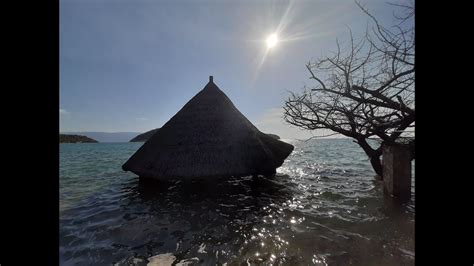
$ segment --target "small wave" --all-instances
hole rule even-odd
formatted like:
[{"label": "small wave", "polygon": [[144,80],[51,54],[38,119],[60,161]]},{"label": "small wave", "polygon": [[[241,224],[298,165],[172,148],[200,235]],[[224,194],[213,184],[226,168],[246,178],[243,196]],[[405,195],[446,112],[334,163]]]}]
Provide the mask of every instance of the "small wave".
[{"label": "small wave", "polygon": [[[337,264],[379,265],[393,264],[383,247],[383,240],[388,239],[394,243],[394,252],[406,254],[400,257],[400,264],[413,264],[410,247],[413,242],[414,222],[414,199],[399,210],[385,204],[381,184],[374,181],[370,164],[358,147],[346,140],[295,142],[295,150],[278,170],[274,179],[262,179],[256,182],[249,177],[207,182],[183,182],[177,181],[154,184],[144,183],[132,174],[117,170],[139,145],[117,144],[112,147],[90,145],[82,151],[79,144],[61,147],[60,234],[60,256],[65,265],[104,265],[114,263],[148,263],[149,258],[165,254],[176,257],[174,262],[188,263],[241,265],[249,262],[265,264],[310,265],[316,262],[330,265]],[[368,263],[366,249],[373,251],[372,262]],[[94,164],[94,160],[100,156],[104,159]]]}]

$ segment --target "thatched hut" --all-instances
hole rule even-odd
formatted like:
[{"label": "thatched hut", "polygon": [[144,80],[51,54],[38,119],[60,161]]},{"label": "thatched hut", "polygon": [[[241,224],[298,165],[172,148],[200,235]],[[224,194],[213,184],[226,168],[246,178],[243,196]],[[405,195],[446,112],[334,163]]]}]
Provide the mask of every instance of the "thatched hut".
[{"label": "thatched hut", "polygon": [[137,150],[122,167],[124,171],[131,171],[141,177],[158,179],[208,177],[263,175],[272,175],[294,148],[292,145],[275,139],[260,131],[237,109],[231,101],[214,83],[211,76],[208,84],[196,95],[177,113]]}]

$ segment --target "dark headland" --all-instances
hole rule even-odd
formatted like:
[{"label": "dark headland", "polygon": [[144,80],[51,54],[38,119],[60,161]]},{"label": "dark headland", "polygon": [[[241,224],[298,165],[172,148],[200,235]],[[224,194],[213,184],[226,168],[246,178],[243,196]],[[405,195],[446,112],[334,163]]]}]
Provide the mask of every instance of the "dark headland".
[{"label": "dark headland", "polygon": [[76,135],[60,134],[59,142],[62,143],[97,143],[99,142],[86,136],[80,135]]},{"label": "dark headland", "polygon": [[159,130],[159,128],[158,128],[151,130],[144,133],[138,135],[129,141],[132,142],[144,142],[148,140],[153,134]]}]

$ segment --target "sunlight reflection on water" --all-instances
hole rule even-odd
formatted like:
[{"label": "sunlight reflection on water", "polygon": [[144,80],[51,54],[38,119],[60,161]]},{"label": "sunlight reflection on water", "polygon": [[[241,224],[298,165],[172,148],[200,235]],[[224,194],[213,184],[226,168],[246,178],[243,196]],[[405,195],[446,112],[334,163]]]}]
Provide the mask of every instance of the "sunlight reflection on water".
[{"label": "sunlight reflection on water", "polygon": [[373,179],[373,173],[363,152],[349,140],[315,140],[304,143],[294,142],[295,150],[278,170],[275,179],[252,181],[250,177],[209,182],[174,182],[154,184],[140,181],[132,174],[121,172],[120,165],[141,145],[136,143],[61,145],[60,162],[60,252],[63,265],[101,265],[113,263],[125,265],[134,259],[146,259],[156,255],[170,253],[179,261],[198,258],[188,263],[240,265],[244,263],[267,265],[387,265],[414,264],[414,199],[405,206],[388,205],[383,196],[381,184]]}]

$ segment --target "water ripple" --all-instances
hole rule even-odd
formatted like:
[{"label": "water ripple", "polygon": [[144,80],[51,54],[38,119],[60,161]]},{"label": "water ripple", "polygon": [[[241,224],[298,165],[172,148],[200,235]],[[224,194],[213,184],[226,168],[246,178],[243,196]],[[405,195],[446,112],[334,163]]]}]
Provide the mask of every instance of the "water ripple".
[{"label": "water ripple", "polygon": [[62,265],[101,265],[115,263],[119,265],[145,265],[147,261],[173,257],[181,265],[201,264],[208,265],[222,264],[233,265],[249,264],[270,265],[276,264],[295,265],[389,265],[414,264],[414,198],[405,206],[392,205],[386,202],[380,183],[374,180],[370,165],[362,151],[349,140],[315,140],[303,144],[295,142],[295,150],[278,170],[274,179],[263,179],[254,181],[249,177],[238,179],[222,179],[211,182],[197,181],[149,182],[139,180],[132,174],[120,171],[120,165],[141,145],[136,143],[61,145],[60,178],[60,252]]}]

